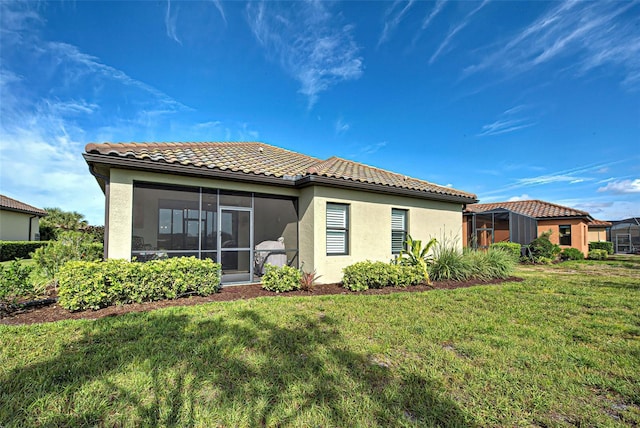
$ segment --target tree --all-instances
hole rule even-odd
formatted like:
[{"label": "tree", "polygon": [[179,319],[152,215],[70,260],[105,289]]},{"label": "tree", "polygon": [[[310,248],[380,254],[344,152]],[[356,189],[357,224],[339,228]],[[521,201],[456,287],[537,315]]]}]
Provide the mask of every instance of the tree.
[{"label": "tree", "polygon": [[40,240],[55,240],[60,231],[69,230],[85,230],[88,226],[88,222],[84,219],[84,215],[74,211],[70,212],[64,211],[59,208],[45,208],[48,214],[40,220]]}]

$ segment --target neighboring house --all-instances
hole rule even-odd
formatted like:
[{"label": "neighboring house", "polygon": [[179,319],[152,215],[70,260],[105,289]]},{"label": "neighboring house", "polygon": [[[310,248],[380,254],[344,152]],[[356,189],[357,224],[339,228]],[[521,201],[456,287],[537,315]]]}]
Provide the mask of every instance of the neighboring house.
[{"label": "neighboring house", "polygon": [[588,255],[588,244],[591,239],[589,235],[589,224],[596,221],[587,212],[539,200],[528,200],[526,201],[502,202],[468,205],[464,213],[463,238],[466,246],[488,247],[491,243],[509,241],[526,245],[542,233],[551,230],[550,241],[563,248],[573,247]]},{"label": "neighboring house", "polygon": [[611,227],[612,223],[607,221],[598,220],[594,220],[588,223],[588,241],[593,242],[608,241],[609,228]]},{"label": "neighboring house", "polygon": [[43,210],[0,194],[0,240],[9,241],[39,241],[39,219],[47,215],[47,212]]},{"label": "neighboring house", "polygon": [[223,283],[257,282],[265,263],[301,266],[306,271],[316,271],[324,283],[341,281],[343,267],[366,259],[388,261],[402,249],[407,233],[420,240],[446,233],[457,237],[457,244],[462,247],[460,228],[464,204],[476,202],[476,195],[335,157],[322,160],[262,143],[106,143],[87,145],[84,157],[106,196],[105,243],[107,257],[144,260],[157,257],[191,255],[202,258],[210,258],[223,264]]},{"label": "neighboring house", "polygon": [[612,222],[610,230],[610,236],[609,240],[614,243],[614,251],[617,253],[640,253],[640,217],[631,217],[626,219]]}]

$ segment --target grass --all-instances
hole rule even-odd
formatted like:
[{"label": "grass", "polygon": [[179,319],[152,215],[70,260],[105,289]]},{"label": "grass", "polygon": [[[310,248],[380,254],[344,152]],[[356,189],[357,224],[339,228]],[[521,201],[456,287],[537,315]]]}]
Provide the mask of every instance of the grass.
[{"label": "grass", "polygon": [[298,426],[634,426],[640,423],[640,256],[603,262],[572,262],[549,266],[527,266],[517,271],[526,281],[462,289],[374,296],[346,295],[303,298],[268,298],[167,309],[112,318],[15,327],[0,325],[0,426]]}]

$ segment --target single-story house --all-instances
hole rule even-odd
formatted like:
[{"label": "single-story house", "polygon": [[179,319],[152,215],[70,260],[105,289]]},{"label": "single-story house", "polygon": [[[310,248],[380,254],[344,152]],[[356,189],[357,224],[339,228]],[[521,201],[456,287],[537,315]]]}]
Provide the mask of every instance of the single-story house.
[{"label": "single-story house", "polygon": [[550,241],[562,248],[573,247],[588,255],[588,244],[591,239],[589,235],[589,224],[595,221],[588,212],[577,210],[569,207],[538,200],[526,200],[524,201],[502,202],[468,205],[464,213],[463,238],[465,245],[472,247],[486,247],[495,242],[504,242],[508,241],[526,245],[542,233],[551,230]]},{"label": "single-story house", "polygon": [[321,275],[320,282],[327,283],[341,281],[343,267],[365,260],[388,261],[403,248],[407,232],[417,239],[427,239],[445,233],[458,237],[458,246],[462,248],[461,222],[464,205],[477,202],[476,195],[336,157],[324,160],[258,142],[213,142],[209,143],[117,143],[87,144],[84,158],[105,194],[105,244],[107,257],[144,260],[152,258],[192,255],[201,258],[210,258],[222,264],[222,283],[246,283],[257,282],[265,264],[290,264]]},{"label": "single-story house", "polygon": [[599,220],[595,219],[588,223],[588,242],[600,242],[609,240],[609,230],[613,223],[607,221]]},{"label": "single-story house", "polygon": [[7,241],[40,241],[39,228],[39,219],[47,215],[47,211],[35,207],[6,196],[0,194],[0,240]]}]

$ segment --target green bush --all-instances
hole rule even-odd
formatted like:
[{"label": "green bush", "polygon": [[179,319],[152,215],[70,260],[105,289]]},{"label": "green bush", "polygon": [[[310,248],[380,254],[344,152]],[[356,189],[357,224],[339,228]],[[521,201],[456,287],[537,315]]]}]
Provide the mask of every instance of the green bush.
[{"label": "green bush", "polygon": [[606,260],[608,257],[608,251],[604,249],[592,249],[594,250],[590,250],[588,254],[588,258],[592,260]]},{"label": "green bush", "polygon": [[281,267],[269,264],[265,265],[265,273],[261,279],[263,288],[270,291],[279,292],[285,292],[301,289],[302,272],[295,268],[286,265]]},{"label": "green bush", "polygon": [[528,246],[530,251],[536,262],[540,262],[542,258],[543,259],[549,259],[554,260],[558,255],[562,251],[558,245],[551,243],[549,238],[552,234],[551,230],[548,231],[543,233],[537,238],[532,241]]},{"label": "green bush", "polygon": [[36,273],[41,277],[49,281],[53,281],[57,273],[62,265],[69,261],[76,260],[82,260],[93,261],[102,259],[103,255],[103,247],[101,243],[94,242],[92,236],[81,232],[73,231],[66,231],[59,233],[57,241],[51,241],[45,246],[37,249],[32,256],[36,264]]},{"label": "green bush", "polygon": [[521,245],[517,243],[509,242],[498,242],[490,245],[489,249],[499,249],[508,252],[513,256],[515,260],[519,260],[521,256]]},{"label": "green bush", "polygon": [[430,276],[432,280],[439,281],[449,280],[460,281],[466,280],[472,276],[472,267],[468,257],[465,258],[462,252],[457,249],[452,243],[442,242],[435,246],[434,253],[434,261],[430,268]]},{"label": "green bush", "polygon": [[49,241],[0,241],[0,262],[18,259],[26,259],[31,258],[30,254],[39,248],[47,245]]},{"label": "green bush", "polygon": [[561,260],[583,260],[584,258],[584,254],[579,250],[575,248],[566,248],[561,251],[560,256]]},{"label": "green bush", "polygon": [[193,257],[182,257],[163,260],[155,260],[144,263],[110,259],[104,262],[80,261],[70,261],[62,266],[56,277],[59,285],[59,306],[72,311],[101,308],[109,305],[177,298],[189,294],[207,295],[217,292],[220,287],[220,266],[209,259],[200,260]]},{"label": "green bush", "polygon": [[6,266],[0,265],[0,309],[10,310],[19,301],[31,297],[35,294],[35,287],[29,278],[34,266],[24,264],[17,260],[14,260]]},{"label": "green bush", "polygon": [[393,264],[382,262],[362,261],[349,266],[343,269],[343,287],[353,291],[362,291],[371,288],[382,288],[387,286],[402,287],[424,283],[427,279],[421,265],[407,265]]},{"label": "green bush", "polygon": [[589,247],[589,251],[596,250],[605,250],[611,256],[614,252],[614,247],[613,242],[605,241],[596,241],[592,242],[589,242],[588,247]]}]

